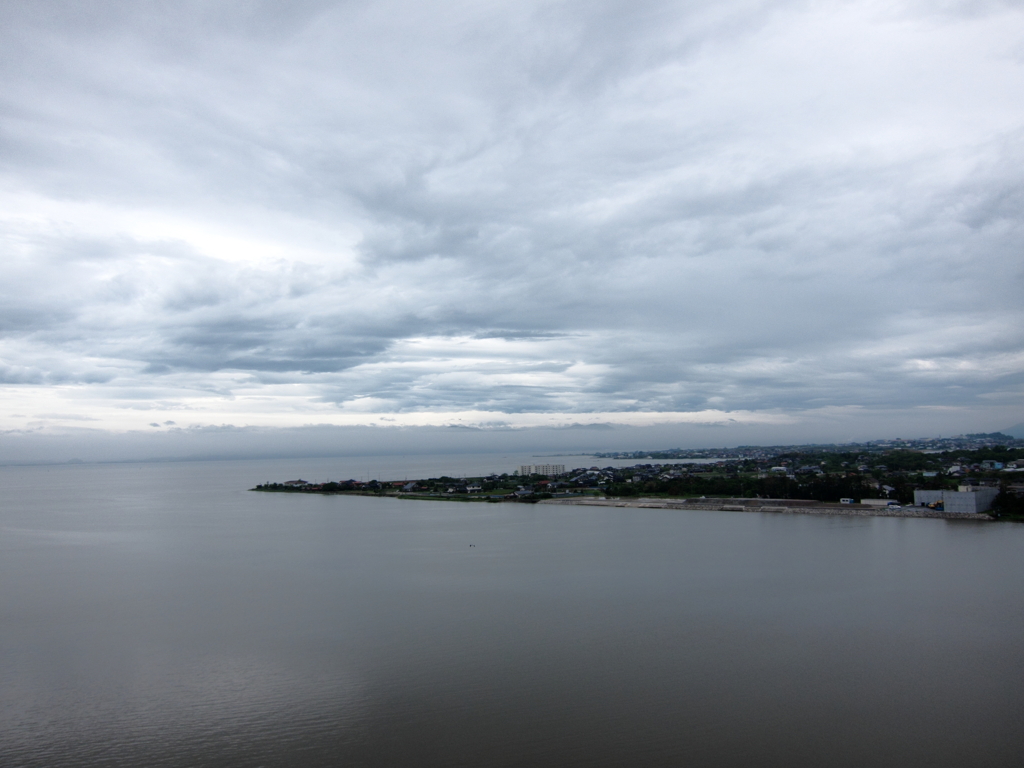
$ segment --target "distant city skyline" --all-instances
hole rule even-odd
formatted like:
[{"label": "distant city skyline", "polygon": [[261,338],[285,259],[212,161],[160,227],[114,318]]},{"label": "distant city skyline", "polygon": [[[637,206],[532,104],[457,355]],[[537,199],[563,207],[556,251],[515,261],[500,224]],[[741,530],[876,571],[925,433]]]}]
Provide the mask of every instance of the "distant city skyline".
[{"label": "distant city skyline", "polygon": [[731,2],[340,2],[152,4],[98,1],[4,4],[0,12],[0,230],[0,461],[179,456],[288,455],[336,450],[606,450],[859,440],[1005,430],[1024,423],[1024,10],[1016,3]]}]

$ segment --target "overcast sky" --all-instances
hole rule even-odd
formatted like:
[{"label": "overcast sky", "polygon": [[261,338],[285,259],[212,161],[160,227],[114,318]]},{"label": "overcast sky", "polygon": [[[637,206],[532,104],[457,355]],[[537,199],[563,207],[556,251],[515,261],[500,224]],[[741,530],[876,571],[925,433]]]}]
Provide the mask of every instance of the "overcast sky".
[{"label": "overcast sky", "polygon": [[34,2],[3,0],[0,10],[0,426],[9,437],[86,429],[126,432],[318,425],[461,425],[491,428],[576,424],[731,424],[820,440],[998,430],[1024,420],[1024,3],[1018,1],[826,2],[588,0],[584,2],[455,0]]}]

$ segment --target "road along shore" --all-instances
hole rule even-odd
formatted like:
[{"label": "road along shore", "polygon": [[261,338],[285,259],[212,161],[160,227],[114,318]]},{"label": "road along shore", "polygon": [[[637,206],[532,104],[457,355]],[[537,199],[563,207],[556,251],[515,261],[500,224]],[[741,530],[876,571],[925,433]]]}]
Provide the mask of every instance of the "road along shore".
[{"label": "road along shore", "polygon": [[575,497],[540,500],[537,504],[602,506],[611,507],[702,510],[719,511],[756,512],[834,516],[891,517],[949,519],[984,521],[993,521],[993,517],[983,513],[962,513],[937,511],[924,507],[902,507],[898,508],[855,504],[829,504],[815,501],[768,499],[684,499]]}]

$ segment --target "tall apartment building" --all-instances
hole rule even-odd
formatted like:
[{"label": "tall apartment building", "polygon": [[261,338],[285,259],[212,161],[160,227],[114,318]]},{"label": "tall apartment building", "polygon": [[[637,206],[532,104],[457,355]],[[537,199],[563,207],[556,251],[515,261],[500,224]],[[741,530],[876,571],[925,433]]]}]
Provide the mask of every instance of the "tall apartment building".
[{"label": "tall apartment building", "polygon": [[549,476],[559,475],[565,473],[565,465],[559,464],[542,464],[538,465],[522,465],[519,470],[520,476],[527,476],[531,474],[537,474]]}]

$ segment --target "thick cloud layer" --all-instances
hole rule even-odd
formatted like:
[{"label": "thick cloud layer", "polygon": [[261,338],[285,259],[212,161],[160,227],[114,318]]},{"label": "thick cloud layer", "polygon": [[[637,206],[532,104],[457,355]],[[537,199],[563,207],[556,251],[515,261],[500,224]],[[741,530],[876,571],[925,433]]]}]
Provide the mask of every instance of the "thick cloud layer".
[{"label": "thick cloud layer", "polygon": [[1024,9],[1020,2],[573,2],[194,2],[6,2],[0,5],[0,385],[6,405],[0,427],[20,431],[82,425],[119,430],[203,425],[402,424],[710,423],[791,424],[824,412],[892,414],[936,433],[955,421],[995,430],[1024,419]]}]

